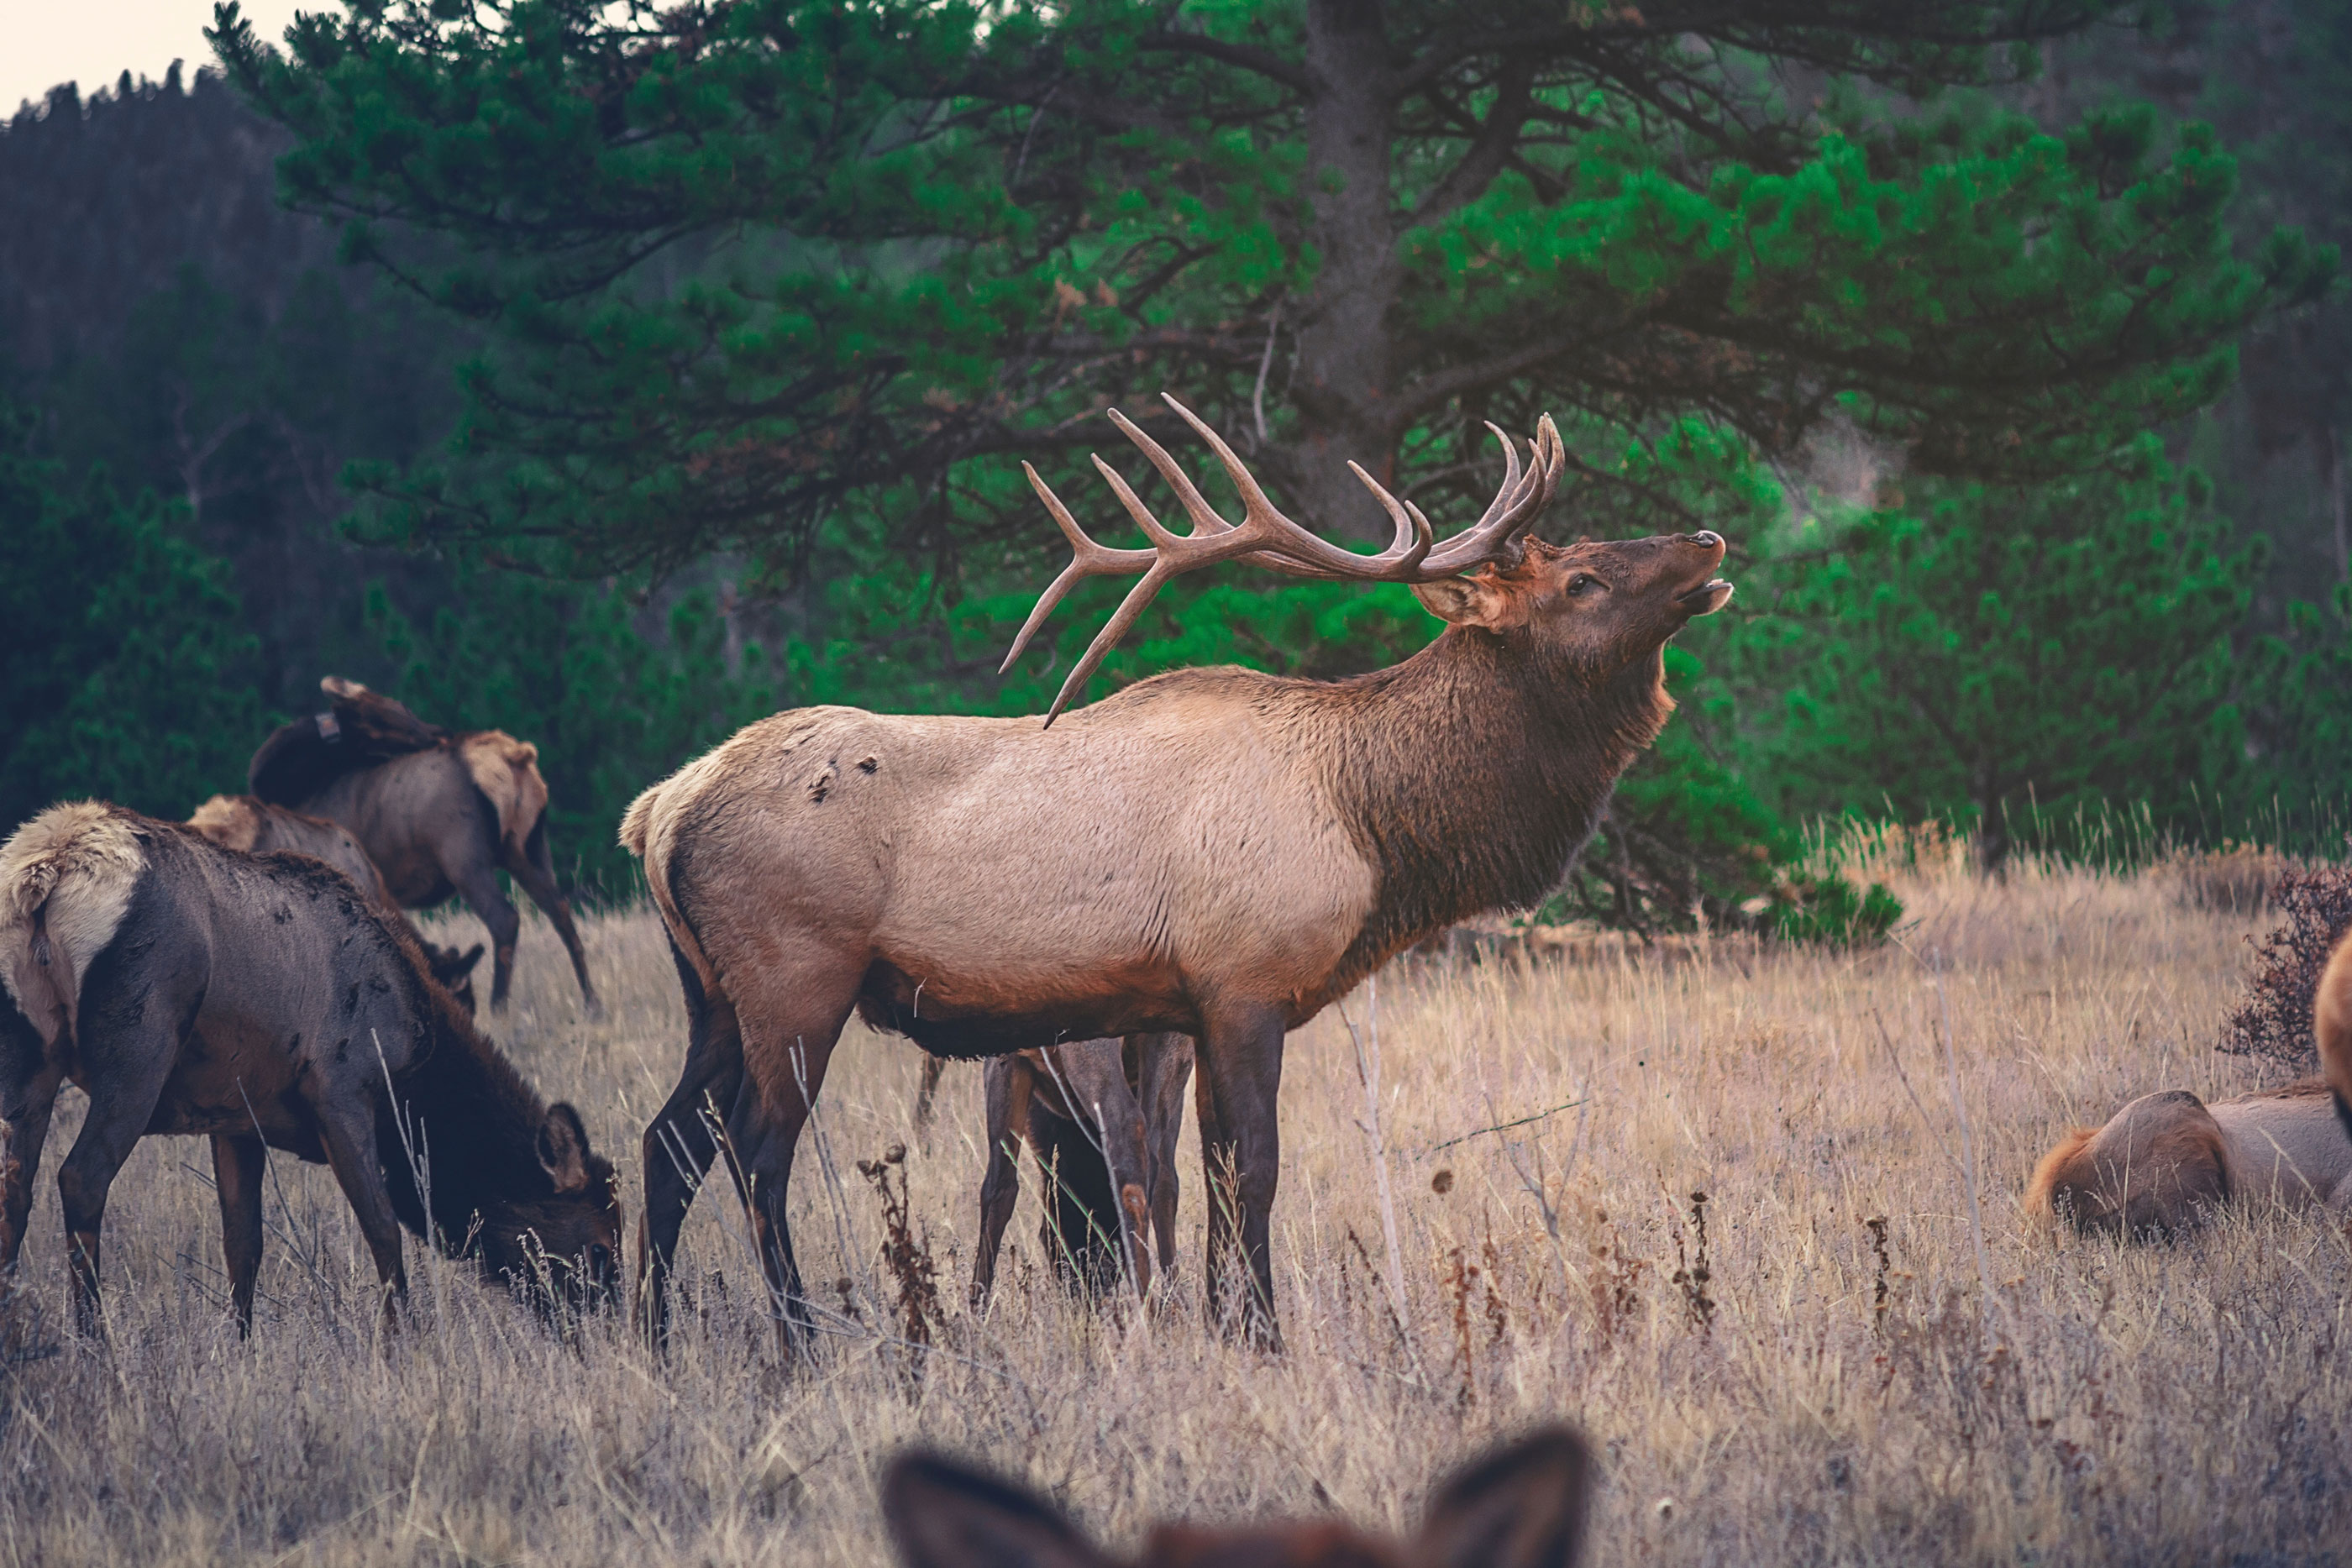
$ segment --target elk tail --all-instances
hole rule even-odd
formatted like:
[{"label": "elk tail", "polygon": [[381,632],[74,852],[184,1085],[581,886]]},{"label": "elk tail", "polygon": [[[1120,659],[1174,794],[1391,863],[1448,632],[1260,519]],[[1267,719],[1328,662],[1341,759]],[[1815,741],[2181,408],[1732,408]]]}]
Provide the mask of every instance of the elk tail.
[{"label": "elk tail", "polygon": [[2352,933],[2347,933],[2336,947],[2318,985],[2315,1001],[2314,1030],[2323,1074],[2332,1091],[2337,1116],[2348,1136],[2352,1136]]},{"label": "elk tail", "polygon": [[78,1013],[80,978],[115,936],[146,862],[140,832],[130,815],[100,802],[87,801],[53,806],[21,827],[0,849],[0,978],[18,1009],[52,1047],[71,1035]]},{"label": "elk tail", "polygon": [[498,821],[501,841],[515,853],[521,854],[548,802],[549,789],[536,764],[537,747],[497,729],[469,733],[458,742],[458,752],[475,785],[492,806]]},{"label": "elk tail", "polygon": [[674,852],[677,848],[682,809],[693,791],[688,785],[699,765],[690,764],[688,768],[640,792],[624,813],[619,831],[619,843],[640,861],[649,893],[668,934],[683,969],[690,966],[705,990],[718,989],[717,976],[705,955],[697,933],[685,916],[674,884]]}]

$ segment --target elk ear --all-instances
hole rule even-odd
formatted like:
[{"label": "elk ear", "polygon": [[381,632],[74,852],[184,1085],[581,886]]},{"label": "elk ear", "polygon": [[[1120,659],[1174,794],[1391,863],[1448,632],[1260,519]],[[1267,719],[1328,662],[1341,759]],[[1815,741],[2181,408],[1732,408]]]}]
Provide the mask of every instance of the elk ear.
[{"label": "elk ear", "polygon": [[583,1191],[589,1184],[587,1134],[577,1112],[571,1104],[560,1103],[551,1107],[536,1138],[536,1155],[560,1194]]},{"label": "elk ear", "polygon": [[905,1568],[1109,1568],[1109,1563],[1055,1506],[1033,1493],[936,1454],[915,1452],[894,1458],[885,1475],[880,1494],[886,1521]]},{"label": "elk ear", "polygon": [[1451,578],[1411,584],[1412,592],[1426,610],[1450,624],[1497,631],[1524,624],[1527,618],[1524,598],[1489,572],[1476,577]]},{"label": "elk ear", "polygon": [[428,947],[432,968],[436,976],[446,988],[468,977],[485,954],[484,944],[477,943],[467,951],[460,953],[454,947]]},{"label": "elk ear", "polygon": [[1547,1427],[1486,1456],[1447,1480],[1433,1501],[1412,1553],[1416,1568],[1570,1568],[1580,1548],[1590,1484],[1590,1458],[1583,1442],[1566,1427]]}]

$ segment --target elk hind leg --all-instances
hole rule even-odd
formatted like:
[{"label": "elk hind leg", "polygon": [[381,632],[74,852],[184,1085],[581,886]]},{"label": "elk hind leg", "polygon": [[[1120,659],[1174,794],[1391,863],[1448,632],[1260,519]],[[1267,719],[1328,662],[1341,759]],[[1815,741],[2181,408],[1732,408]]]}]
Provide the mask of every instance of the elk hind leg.
[{"label": "elk hind leg", "polygon": [[988,1156],[980,1192],[980,1229],[968,1299],[974,1312],[983,1307],[991,1292],[1003,1233],[1018,1203],[1018,1151],[1030,1144],[1034,1091],[1031,1062],[1018,1054],[990,1059],[982,1071]]},{"label": "elk hind leg", "polygon": [[[6,1080],[0,1086],[0,1277],[14,1270],[25,1239],[31,1210],[32,1195],[63,1071],[37,1054],[11,1052]],[[0,1017],[0,1032],[13,1023],[20,1023],[35,1051],[42,1044],[28,1024],[15,1017],[5,1001],[0,1004],[9,1016]]]},{"label": "elk hind leg", "polygon": [[505,856],[506,870],[553,925],[570,957],[587,1013],[592,1017],[601,1016],[602,1009],[589,975],[583,943],[568,904],[561,895],[554,873],[547,835],[544,812],[520,851],[508,847]]},{"label": "elk hind leg", "polygon": [[1129,1036],[1124,1045],[1133,1062],[1139,1103],[1146,1126],[1148,1166],[1146,1186],[1160,1271],[1165,1275],[1173,1270],[1176,1253],[1175,1226],[1181,1190],[1176,1159],[1186,1086],[1192,1075],[1194,1047],[1190,1036],[1171,1032]]},{"label": "elk hind leg", "polygon": [[638,1320],[648,1343],[658,1348],[667,1339],[670,1275],[678,1237],[690,1207],[719,1152],[725,1113],[736,1101],[744,1081],[740,1038],[732,1003],[707,995],[697,973],[673,943],[671,951],[680,977],[689,1020],[688,1048],[678,1082],[645,1130],[642,1146],[645,1201],[640,1230]]},{"label": "elk hind leg", "polygon": [[267,1150],[259,1137],[215,1135],[212,1140],[216,1190],[222,1218],[225,1264],[230,1281],[232,1304],[241,1337],[250,1337],[256,1285],[263,1249],[263,1182],[266,1167]]},{"label": "elk hind leg", "polygon": [[82,1082],[90,1092],[82,1127],[59,1169],[58,1182],[67,1237],[77,1328],[88,1336],[102,1333],[100,1294],[100,1232],[111,1184],[150,1123],[178,1051],[180,1030],[162,1019],[193,1018],[195,1009],[190,999],[141,988],[129,1005],[112,1005],[87,1010],[78,1031]]}]

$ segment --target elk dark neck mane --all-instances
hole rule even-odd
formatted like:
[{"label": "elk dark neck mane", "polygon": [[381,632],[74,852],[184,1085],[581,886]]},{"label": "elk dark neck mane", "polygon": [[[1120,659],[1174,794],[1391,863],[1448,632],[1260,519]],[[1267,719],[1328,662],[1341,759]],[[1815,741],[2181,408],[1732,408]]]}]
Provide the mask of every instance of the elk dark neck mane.
[{"label": "elk dark neck mane", "polygon": [[398,1113],[404,1120],[408,1146],[388,1118],[379,1129],[379,1148],[394,1207],[402,1222],[419,1236],[427,1235],[424,1208],[408,1163],[411,1147],[429,1183],[433,1228],[442,1233],[438,1244],[453,1253],[465,1248],[476,1214],[495,1199],[545,1197],[551,1186],[537,1157],[536,1135],[546,1116],[546,1106],[502,1053],[446,998],[435,993],[419,977],[420,1010],[431,1038],[423,1061],[396,1082]]},{"label": "elk dark neck mane", "polygon": [[1380,877],[1375,904],[1330,983],[1343,990],[1408,944],[1465,917],[1494,909],[1532,907],[1553,891],[1591,833],[1620,773],[1657,734],[1675,706],[1664,689],[1662,656],[1654,652],[1609,672],[1592,673],[1483,631],[1450,629],[1433,643],[1398,665],[1331,685],[1287,688],[1284,704],[1317,732],[1314,744],[1343,820]]}]

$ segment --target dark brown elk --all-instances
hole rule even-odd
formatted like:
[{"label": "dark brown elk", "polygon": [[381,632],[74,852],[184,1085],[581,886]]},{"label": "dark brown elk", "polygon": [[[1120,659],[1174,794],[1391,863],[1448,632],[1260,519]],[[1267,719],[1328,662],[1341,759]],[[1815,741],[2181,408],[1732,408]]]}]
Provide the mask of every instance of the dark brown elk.
[{"label": "dark brown elk", "polygon": [[981,1227],[970,1295],[975,1309],[986,1302],[1003,1239],[1019,1196],[1017,1149],[1026,1146],[1037,1159],[1046,1211],[1041,1225],[1041,1244],[1075,1283],[1097,1295],[1110,1291],[1124,1272],[1139,1293],[1150,1290],[1154,1240],[1161,1271],[1173,1268],[1179,1183],[1174,1163],[1185,1088],[1192,1071],[1192,1041],[1181,1034],[1156,1033],[1076,1042],[995,1057],[986,1063],[983,1084],[989,1158],[981,1190]]},{"label": "dark brown elk", "polygon": [[2063,1219],[2083,1231],[2139,1240],[2181,1235],[2222,1204],[2264,1204],[2293,1209],[2315,1206],[2337,1214],[2352,1214],[2352,1136],[2339,1122],[2329,1086],[2317,1079],[2209,1104],[2186,1091],[2163,1092],[2134,1099],[2100,1128],[2074,1128],[2038,1164],[2026,1193],[2029,1215]]},{"label": "dark brown elk", "polygon": [[504,870],[545,913],[567,949],[583,998],[592,1012],[598,1007],[574,919],[556,883],[544,812],[549,790],[536,766],[537,748],[498,730],[451,732],[423,723],[399,703],[352,682],[328,676],[320,685],[332,702],[329,712],[280,727],[257,751],[249,770],[251,793],[272,803],[341,824],[356,838],[398,904],[413,910],[460,896],[490,931],[494,963],[492,1007],[506,1005],[520,919],[499,884]]},{"label": "dark brown elk", "polygon": [[429,977],[413,940],[373,910],[346,878],[305,854],[236,854],[186,829],[94,802],[51,807],[0,846],[0,973],[13,1005],[0,1022],[0,1270],[13,1268],[25,1237],[32,1189],[56,1094],[69,1081],[89,1095],[89,1113],[58,1175],[78,1322],[97,1333],[100,1229],[110,1184],[139,1138],[152,1134],[206,1134],[212,1142],[232,1299],[240,1325],[248,1327],[262,1238],[262,1178],[268,1147],[329,1165],[357,1217],[391,1304],[405,1289],[401,1226],[519,1283],[557,1281],[582,1305],[610,1296],[623,1219],[608,1162],[594,1155],[572,1107],[546,1104]]},{"label": "dark brown elk", "polygon": [[1591,1463],[1584,1443],[1566,1428],[1551,1427],[1495,1449],[1438,1487],[1417,1534],[1402,1542],[1373,1536],[1329,1517],[1237,1528],[1168,1522],[1156,1526],[1135,1558],[1116,1557],[1094,1543],[1050,1500],[944,1456],[918,1451],[893,1459],[880,1488],[885,1518],[904,1568],[1570,1568],[1580,1552],[1591,1486]]},{"label": "dark brown elk", "polygon": [[1419,511],[1370,486],[1398,525],[1395,543],[1378,556],[1353,555],[1281,516],[1215,433],[1180,408],[1240,489],[1247,516],[1237,527],[1220,518],[1159,444],[1121,419],[1193,519],[1188,535],[1169,533],[1108,464],[1100,466],[1152,548],[1110,550],[1091,541],[1042,482],[1035,487],[1076,549],[1024,634],[1079,576],[1139,570],[1146,574],[1065,684],[1057,713],[1159,586],[1179,571],[1234,559],[1298,576],[1407,582],[1448,629],[1395,667],[1330,684],[1230,668],[1171,671],[1052,722],[804,708],[757,722],[635,800],[622,823],[675,947],[691,1025],[682,1077],[647,1130],[644,1295],[649,1330],[661,1331],[667,1260],[694,1189],[723,1143],[752,1196],[751,1225],[786,1323],[806,1322],[785,1217],[792,1155],[850,1011],[941,1055],[983,1057],[1077,1039],[1173,1030],[1196,1039],[1202,1142],[1208,1170],[1233,1172],[1234,1202],[1212,1204],[1204,1281],[1214,1302],[1245,1281],[1240,1311],[1255,1338],[1276,1343],[1268,1235],[1279,1167],[1276,1104],[1285,1037],[1416,939],[1478,912],[1537,904],[1555,887],[1587,839],[1620,773],[1667,720],[1662,647],[1694,617],[1720,609],[1733,591],[1714,576],[1726,547],[1714,533],[1555,547],[1526,537],[1566,465],[1548,421],[1524,472],[1514,446],[1502,490],[1479,523],[1439,545]]},{"label": "dark brown elk", "polygon": [[244,853],[296,852],[320,859],[350,879],[385,916],[415,938],[432,974],[469,1015],[476,1010],[470,974],[486,950],[480,943],[463,952],[427,941],[409,922],[373,862],[348,831],[332,821],[295,812],[249,795],[215,795],[199,806],[186,825],[217,844]]}]

